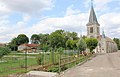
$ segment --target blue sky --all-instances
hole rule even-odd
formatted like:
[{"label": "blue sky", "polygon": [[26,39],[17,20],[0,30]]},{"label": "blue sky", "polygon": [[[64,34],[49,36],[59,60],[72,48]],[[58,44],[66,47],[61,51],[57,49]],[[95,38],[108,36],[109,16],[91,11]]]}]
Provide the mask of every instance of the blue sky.
[{"label": "blue sky", "polygon": [[[86,35],[86,25],[88,21],[90,8],[91,4],[90,0],[11,0],[13,1],[7,0],[0,0],[0,42],[7,43],[5,42],[10,42],[10,40],[20,34],[25,34],[29,37],[33,34],[46,33],[50,33],[58,29],[62,29],[68,31],[73,31],[79,33],[79,35],[82,30],[82,34]],[[120,0],[94,0],[93,2],[95,11],[101,28],[101,32],[104,28],[106,35],[112,38],[115,37],[120,38],[120,18]]]}]

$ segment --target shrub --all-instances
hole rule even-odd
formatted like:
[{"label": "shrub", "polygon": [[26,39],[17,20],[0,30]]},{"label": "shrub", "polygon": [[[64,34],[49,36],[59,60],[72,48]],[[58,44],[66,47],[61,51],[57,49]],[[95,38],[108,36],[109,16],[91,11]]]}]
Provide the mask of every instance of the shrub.
[{"label": "shrub", "polygon": [[48,70],[48,72],[58,72],[59,71],[59,67],[55,66],[56,67],[50,67]]},{"label": "shrub", "polygon": [[[53,66],[55,67],[50,67],[48,70],[48,72],[59,72],[59,68],[58,66]],[[67,69],[69,68],[65,66],[62,66],[60,69],[62,71],[66,70]]]},{"label": "shrub", "polygon": [[9,54],[11,52],[9,48],[5,47],[0,47],[0,58],[1,58],[5,55]]},{"label": "shrub", "polygon": [[37,60],[37,62],[40,66],[42,63],[42,61],[40,53],[36,58]]}]

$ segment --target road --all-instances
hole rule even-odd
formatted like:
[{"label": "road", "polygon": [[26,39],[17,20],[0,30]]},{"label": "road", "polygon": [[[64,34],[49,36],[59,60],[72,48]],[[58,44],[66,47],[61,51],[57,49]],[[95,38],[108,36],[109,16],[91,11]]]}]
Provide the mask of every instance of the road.
[{"label": "road", "polygon": [[78,66],[74,68],[72,68],[72,69],[68,71],[63,74],[62,73],[60,77],[120,77],[120,50],[119,52],[111,53],[104,54],[100,55],[97,55],[96,57],[80,66]]}]

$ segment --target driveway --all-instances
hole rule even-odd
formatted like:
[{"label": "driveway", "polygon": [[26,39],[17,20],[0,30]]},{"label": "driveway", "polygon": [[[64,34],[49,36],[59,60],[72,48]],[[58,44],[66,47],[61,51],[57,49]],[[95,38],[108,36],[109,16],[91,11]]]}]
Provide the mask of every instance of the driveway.
[{"label": "driveway", "polygon": [[120,77],[120,51],[118,52],[112,53],[102,54],[97,56],[91,60],[87,62],[80,66],[78,66],[68,71],[63,74],[61,74],[61,77]]}]

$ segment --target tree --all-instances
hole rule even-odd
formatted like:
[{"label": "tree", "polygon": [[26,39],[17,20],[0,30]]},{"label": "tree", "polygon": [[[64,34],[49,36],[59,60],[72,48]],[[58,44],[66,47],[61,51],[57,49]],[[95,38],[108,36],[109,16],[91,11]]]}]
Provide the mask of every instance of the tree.
[{"label": "tree", "polygon": [[65,41],[64,43],[65,40],[63,35],[62,35],[58,33],[55,32],[51,33],[51,35],[49,37],[50,46],[54,48],[56,47],[57,48],[66,46],[65,45]]},{"label": "tree", "polygon": [[40,35],[35,34],[33,34],[30,39],[32,44],[39,44],[39,39],[40,41],[39,36]]},{"label": "tree", "polygon": [[85,42],[81,37],[77,44],[77,47],[80,52],[83,51],[85,51],[87,47],[86,43]]},{"label": "tree", "polygon": [[86,38],[85,41],[87,45],[87,46],[90,50],[90,52],[92,52],[94,48],[95,49],[96,48],[98,44],[98,40],[94,38]]},{"label": "tree", "polygon": [[39,40],[40,44],[48,44],[49,39],[47,38],[49,38],[49,34],[39,34],[38,37],[39,35]]},{"label": "tree", "polygon": [[29,42],[29,38],[24,34],[19,34],[17,37],[17,41],[18,45],[25,44],[23,43],[28,43]]},{"label": "tree", "polygon": [[116,38],[113,39],[113,40],[117,45],[118,49],[120,50],[120,39]]},{"label": "tree", "polygon": [[5,47],[0,47],[0,58],[1,58],[5,55],[6,55],[11,52],[9,48]]},{"label": "tree", "polygon": [[18,39],[16,37],[12,39],[8,46],[11,50],[12,51],[17,51],[18,43]]},{"label": "tree", "polygon": [[74,40],[78,40],[79,39],[76,32],[70,32],[68,31],[64,33],[64,35],[68,41],[68,39]]},{"label": "tree", "polygon": [[77,42],[76,40],[67,40],[66,45],[67,48],[70,49],[77,49],[77,44],[76,46]]}]

